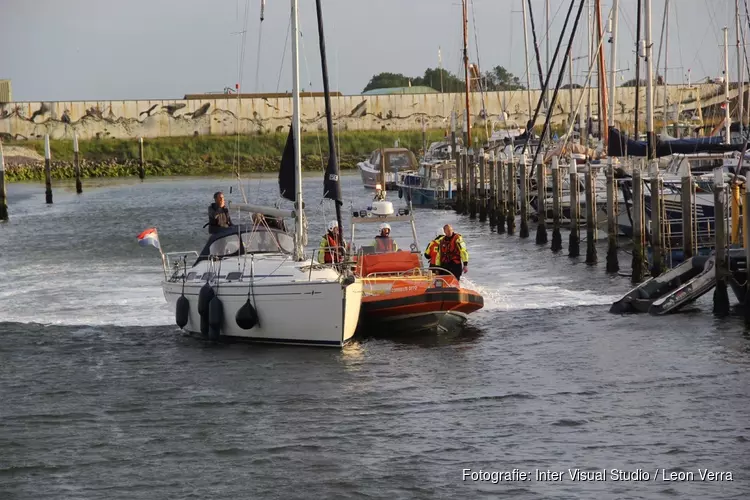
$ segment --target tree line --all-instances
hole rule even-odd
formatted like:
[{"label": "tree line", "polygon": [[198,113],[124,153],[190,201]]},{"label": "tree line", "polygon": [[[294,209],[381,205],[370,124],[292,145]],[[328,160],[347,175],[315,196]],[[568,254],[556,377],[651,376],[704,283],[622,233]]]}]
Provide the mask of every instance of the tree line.
[{"label": "tree line", "polygon": [[[427,68],[422,76],[410,77],[400,73],[383,72],[372,76],[362,92],[384,88],[419,86],[429,87],[439,92],[463,92],[466,88],[464,79],[444,69],[436,68]],[[489,71],[485,72],[478,76],[470,76],[471,90],[499,91],[506,90],[521,90],[526,88],[521,82],[519,78],[501,66],[496,66]]]}]

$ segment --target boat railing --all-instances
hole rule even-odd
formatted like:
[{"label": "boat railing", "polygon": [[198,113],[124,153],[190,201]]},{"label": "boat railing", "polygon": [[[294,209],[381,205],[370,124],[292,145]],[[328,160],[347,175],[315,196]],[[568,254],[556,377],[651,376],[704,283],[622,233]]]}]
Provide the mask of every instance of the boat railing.
[{"label": "boat railing", "polygon": [[[179,271],[192,266],[187,264],[188,257],[193,257],[197,258],[199,256],[198,252],[194,250],[188,251],[173,251],[164,253],[164,260],[165,274],[167,274],[167,270],[172,269],[173,271],[173,277],[179,274]],[[181,262],[183,264],[183,268],[179,267]]]},{"label": "boat railing", "polygon": [[308,280],[312,281],[312,271],[315,269],[319,270],[328,268],[337,270],[338,272],[342,272],[350,267],[352,263],[345,260],[341,262],[320,263],[319,259],[322,255],[324,259],[326,254],[329,253],[332,255],[339,255],[346,256],[346,248],[341,246],[336,246],[334,247],[318,248],[313,251],[312,260],[311,258],[312,263],[309,267],[308,274]]},{"label": "boat railing", "polygon": [[419,278],[432,279],[432,273],[428,270],[421,268],[414,268],[406,271],[390,272],[387,271],[383,272],[377,272],[369,273],[363,278],[366,280],[389,279],[398,278]]}]

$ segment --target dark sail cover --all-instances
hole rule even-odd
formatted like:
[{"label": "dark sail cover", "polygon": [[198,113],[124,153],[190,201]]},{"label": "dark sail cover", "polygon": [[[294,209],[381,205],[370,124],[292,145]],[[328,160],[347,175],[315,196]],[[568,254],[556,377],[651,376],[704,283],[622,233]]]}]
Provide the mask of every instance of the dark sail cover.
[{"label": "dark sail cover", "polygon": [[284,198],[293,202],[296,201],[295,165],[295,163],[293,127],[290,127],[286,144],[282,155],[281,166],[279,172],[279,185],[280,195]]},{"label": "dark sail cover", "polygon": [[324,180],[324,198],[330,199],[341,205],[343,204],[341,191],[341,187],[339,179],[339,170],[337,158],[334,150],[329,154],[329,158]]},{"label": "dark sail cover", "polygon": [[[664,140],[656,140],[656,157],[668,156],[672,154],[713,153],[742,150],[744,143],[724,144],[724,139],[720,136]],[[616,128],[610,127],[609,131],[608,156],[613,157],[629,156],[634,157],[647,157],[647,143],[643,141],[637,141],[628,137]]]}]

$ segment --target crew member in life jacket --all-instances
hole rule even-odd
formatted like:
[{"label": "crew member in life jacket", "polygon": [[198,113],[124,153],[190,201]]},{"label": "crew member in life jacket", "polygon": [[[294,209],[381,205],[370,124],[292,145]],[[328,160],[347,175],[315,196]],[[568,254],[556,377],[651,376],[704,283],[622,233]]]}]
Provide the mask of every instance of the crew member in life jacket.
[{"label": "crew member in life jacket", "polygon": [[445,235],[439,242],[440,262],[440,266],[453,274],[460,280],[462,274],[468,272],[468,262],[469,258],[465,243],[461,235],[453,231],[451,225],[447,224],[443,227]]},{"label": "crew member in life jacket", "polygon": [[223,192],[219,191],[214,194],[214,203],[211,204],[208,209],[208,223],[209,233],[213,234],[218,232],[233,225],[230,216],[228,208],[225,206],[225,202]]},{"label": "crew member in life jacket", "polygon": [[435,237],[428,245],[424,253],[425,258],[429,260],[430,267],[436,267],[440,266],[440,251],[439,246],[441,239],[445,237],[444,229],[440,228],[436,233]]},{"label": "crew member in life jacket", "polygon": [[318,262],[322,264],[325,263],[338,263],[343,262],[344,257],[342,247],[341,249],[338,241],[339,229],[337,221],[331,221],[328,226],[328,230],[321,240],[318,255]]},{"label": "crew member in life jacket", "polygon": [[380,224],[380,234],[375,237],[373,244],[376,253],[380,253],[395,252],[399,250],[395,241],[390,236],[391,226],[387,223]]}]

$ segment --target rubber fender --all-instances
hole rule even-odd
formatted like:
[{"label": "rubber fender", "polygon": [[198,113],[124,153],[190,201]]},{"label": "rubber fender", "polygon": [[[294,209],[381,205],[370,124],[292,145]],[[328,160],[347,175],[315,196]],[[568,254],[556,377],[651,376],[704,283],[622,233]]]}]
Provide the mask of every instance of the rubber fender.
[{"label": "rubber fender", "polygon": [[204,315],[200,315],[200,331],[203,337],[207,337],[209,333],[209,325],[208,314],[202,314]]},{"label": "rubber fender", "polygon": [[237,312],[235,318],[237,325],[244,330],[249,330],[259,324],[259,317],[257,312],[251,303],[249,297],[246,302]]},{"label": "rubber fender", "polygon": [[398,191],[398,196],[400,199],[403,198],[403,191],[400,187]]},{"label": "rubber fender", "polygon": [[208,314],[208,306],[211,301],[215,296],[213,289],[207,282],[201,289],[199,293],[198,304],[198,313],[202,316]]},{"label": "rubber fender", "polygon": [[189,302],[185,296],[181,295],[178,299],[176,303],[176,309],[175,314],[176,324],[182,329],[186,326],[189,316]]},{"label": "rubber fender", "polygon": [[221,326],[223,319],[223,305],[221,301],[218,297],[214,296],[210,302],[208,307],[209,339],[212,340],[217,340],[221,333]]}]

